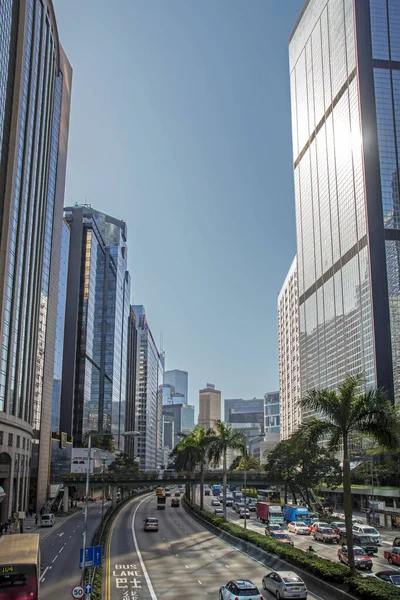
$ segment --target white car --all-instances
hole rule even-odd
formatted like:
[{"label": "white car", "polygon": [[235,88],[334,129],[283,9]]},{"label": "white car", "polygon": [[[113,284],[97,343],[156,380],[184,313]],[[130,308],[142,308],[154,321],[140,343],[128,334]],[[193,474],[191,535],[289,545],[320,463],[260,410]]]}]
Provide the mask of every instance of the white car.
[{"label": "white car", "polygon": [[290,522],[288,525],[288,531],[291,532],[295,533],[297,535],[310,535],[310,529],[305,523],[299,522]]},{"label": "white car", "polygon": [[248,580],[234,580],[229,582],[225,585],[220,588],[219,595],[219,600],[233,600],[241,598],[245,598],[245,600],[264,600],[260,594],[259,590],[255,584]]},{"label": "white car", "polygon": [[211,506],[221,506],[221,504],[219,500],[215,499],[213,499],[211,503]]},{"label": "white car", "polygon": [[306,600],[307,598],[307,588],[304,582],[296,573],[289,571],[273,571],[263,577],[262,584],[263,588],[269,591],[276,596],[277,599],[287,599],[296,598]]}]

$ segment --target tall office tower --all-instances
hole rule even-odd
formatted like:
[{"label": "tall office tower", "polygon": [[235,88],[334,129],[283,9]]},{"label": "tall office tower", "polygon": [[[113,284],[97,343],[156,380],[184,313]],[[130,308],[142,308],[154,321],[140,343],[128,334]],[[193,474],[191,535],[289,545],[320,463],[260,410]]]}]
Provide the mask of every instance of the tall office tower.
[{"label": "tall office tower", "polygon": [[[169,447],[171,451],[181,440],[180,434],[190,434],[194,428],[194,421],[195,411],[194,406],[185,404],[174,404],[170,405],[163,405],[162,412],[164,419],[164,423],[173,423],[173,432],[171,440],[165,438],[165,426],[164,429],[164,448]],[[169,445],[171,441],[172,446]]]},{"label": "tall office tower", "polygon": [[252,399],[225,399],[224,404],[224,419],[225,423],[235,429],[242,429],[248,438],[254,436],[259,435],[263,432],[264,426],[264,398],[259,399],[256,398]]},{"label": "tall office tower", "polygon": [[400,3],[396,0],[308,0],[290,37],[290,65],[297,241],[300,341],[301,394],[312,388],[335,388],[348,373],[364,372],[367,386],[384,386],[393,402],[400,400],[400,224],[399,169],[400,93]]},{"label": "tall office tower", "polygon": [[[133,308],[130,307],[128,323],[128,340],[127,363],[127,380],[126,403],[126,412],[125,431],[136,431],[135,411],[136,413],[136,385],[137,363],[137,336],[136,317]],[[125,452],[135,458],[137,455],[137,440],[133,437],[125,437]]]},{"label": "tall office tower", "polygon": [[272,447],[280,441],[280,403],[279,392],[269,392],[264,395],[264,440],[269,443]]},{"label": "tall office tower", "polygon": [[127,384],[126,369],[127,365],[130,285],[130,278],[127,267],[126,226],[124,222],[99,212],[88,206],[65,207],[65,217],[71,229],[67,289],[66,314],[61,392],[60,430],[74,437],[74,446],[81,447],[89,431],[98,431],[113,434],[116,448],[124,450],[125,410]]},{"label": "tall office tower", "polygon": [[144,306],[136,305],[132,307],[135,313],[138,332],[138,351],[136,397],[136,425],[140,435],[137,441],[141,470],[147,471],[156,469],[163,462],[162,441],[162,394],[161,387],[163,382],[164,366],[164,356],[158,350],[147,320]]},{"label": "tall office tower", "polygon": [[[63,202],[67,151],[72,70],[60,44],[52,0],[28,0],[21,2],[3,0],[0,4],[0,286],[0,485],[6,490],[6,499],[1,505],[1,521],[15,511],[26,509],[29,503],[35,507],[46,497],[48,477],[56,315],[57,311],[58,272],[53,268],[60,253]],[[31,465],[33,488],[29,495],[29,466],[32,452],[33,457]]]},{"label": "tall office tower", "polygon": [[207,383],[206,387],[199,391],[199,411],[198,422],[199,426],[206,428],[215,428],[216,422],[221,419],[221,391],[215,389],[215,385]]},{"label": "tall office tower", "polygon": [[[178,404],[185,403],[185,396],[182,394],[176,392],[174,386],[170,384],[164,382],[161,387],[163,405]],[[165,372],[164,377],[165,379]]]},{"label": "tall office tower", "polygon": [[281,440],[288,439],[297,429],[301,421],[300,390],[300,367],[298,305],[297,272],[297,258],[295,257],[292,263],[278,297],[278,339],[279,373],[280,421],[280,432]]},{"label": "tall office tower", "polygon": [[188,372],[180,370],[175,369],[175,370],[164,371],[164,384],[171,385],[174,389],[176,394],[180,395],[183,399],[180,401],[186,404],[188,403]]}]

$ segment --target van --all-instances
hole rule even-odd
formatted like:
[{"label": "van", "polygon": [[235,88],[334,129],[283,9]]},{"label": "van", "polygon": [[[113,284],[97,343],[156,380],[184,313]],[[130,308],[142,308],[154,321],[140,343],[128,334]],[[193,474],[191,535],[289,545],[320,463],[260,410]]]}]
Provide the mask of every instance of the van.
[{"label": "van", "polygon": [[373,527],[369,525],[359,524],[355,523],[353,526],[353,534],[359,534],[368,536],[377,546],[381,546],[381,536],[379,532]]},{"label": "van", "polygon": [[41,527],[52,527],[55,523],[55,515],[51,513],[47,514],[43,514],[41,517]]}]

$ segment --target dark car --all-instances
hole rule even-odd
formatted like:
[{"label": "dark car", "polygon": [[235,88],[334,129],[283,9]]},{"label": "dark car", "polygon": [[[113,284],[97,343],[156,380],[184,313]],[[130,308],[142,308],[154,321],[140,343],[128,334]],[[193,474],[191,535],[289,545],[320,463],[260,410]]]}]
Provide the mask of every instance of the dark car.
[{"label": "dark car", "polygon": [[171,500],[171,507],[179,507],[180,505],[180,499],[175,497],[174,496]]},{"label": "dark car", "polygon": [[393,585],[397,587],[400,587],[400,573],[393,570],[389,570],[387,571],[382,571],[375,573],[375,576],[379,579],[383,581]]},{"label": "dark car", "polygon": [[205,489],[205,493],[204,491],[205,496],[210,496],[210,489]]},{"label": "dark car", "polygon": [[357,534],[353,534],[353,544],[363,548],[368,555],[378,554],[378,547],[375,543],[369,536],[365,535]]},{"label": "dark car", "polygon": [[181,494],[180,493],[179,491],[176,491],[174,495],[174,496],[179,498]]}]

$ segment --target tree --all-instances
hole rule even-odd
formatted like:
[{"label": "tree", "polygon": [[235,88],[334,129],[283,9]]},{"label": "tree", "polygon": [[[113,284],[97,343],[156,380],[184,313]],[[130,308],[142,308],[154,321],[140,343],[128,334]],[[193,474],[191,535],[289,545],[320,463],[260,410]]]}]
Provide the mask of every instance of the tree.
[{"label": "tree", "polygon": [[193,454],[195,461],[195,463],[199,465],[200,473],[200,507],[203,508],[204,504],[204,468],[208,449],[213,438],[213,431],[210,429],[205,429],[204,427],[196,426],[193,431],[178,444],[178,451],[184,451],[189,448]]},{"label": "tree", "polygon": [[[189,443],[187,444],[182,443],[190,436],[187,434],[182,433],[178,435],[182,440],[174,448],[170,454],[170,457],[173,461],[174,468],[178,471],[194,471],[198,460],[198,452],[195,446]],[[186,486],[186,493],[188,498],[191,499],[190,486],[188,483]]]},{"label": "tree", "polygon": [[248,470],[260,470],[261,468],[261,464],[259,460],[253,456],[248,454],[247,453],[246,460],[244,457],[240,457],[240,460],[238,465],[235,470],[241,471]]},{"label": "tree", "polygon": [[116,474],[129,475],[135,476],[139,474],[139,466],[137,462],[130,456],[124,452],[120,452],[115,458],[113,462],[108,467],[109,472]]},{"label": "tree", "polygon": [[232,429],[223,422],[219,420],[216,423],[215,429],[209,446],[208,455],[209,460],[215,465],[219,465],[222,459],[223,465],[223,516],[226,520],[226,498],[227,476],[227,449],[244,449],[245,439],[245,435],[244,430]]},{"label": "tree", "polygon": [[91,434],[91,442],[92,448],[96,448],[112,453],[116,451],[114,443],[114,439],[112,435],[94,430],[90,430],[92,431],[86,433],[84,437],[83,444],[84,448],[88,446],[89,434]]},{"label": "tree", "polygon": [[233,471],[233,470],[237,469],[242,458],[242,455],[239,455],[235,457],[231,464],[229,468],[229,471]]},{"label": "tree", "polygon": [[295,436],[292,437],[279,443],[270,451],[265,452],[264,457],[268,458],[264,468],[271,481],[282,481],[285,489],[284,494],[285,503],[288,503],[288,489],[292,494],[295,503],[297,492],[295,480],[297,464],[296,451],[296,443]]},{"label": "tree", "polygon": [[362,390],[365,381],[361,375],[353,376],[348,375],[335,392],[325,389],[309,391],[301,401],[302,408],[313,412],[317,416],[303,423],[299,430],[299,434],[303,437],[304,443],[312,443],[322,440],[327,444],[328,450],[333,451],[343,450],[343,493],[347,542],[350,568],[353,576],[356,574],[352,533],[352,512],[351,479],[349,452],[349,441],[354,433],[368,436],[386,448],[396,448],[399,444],[399,416],[397,410],[390,402],[386,393],[383,389],[373,389],[366,392]]}]

